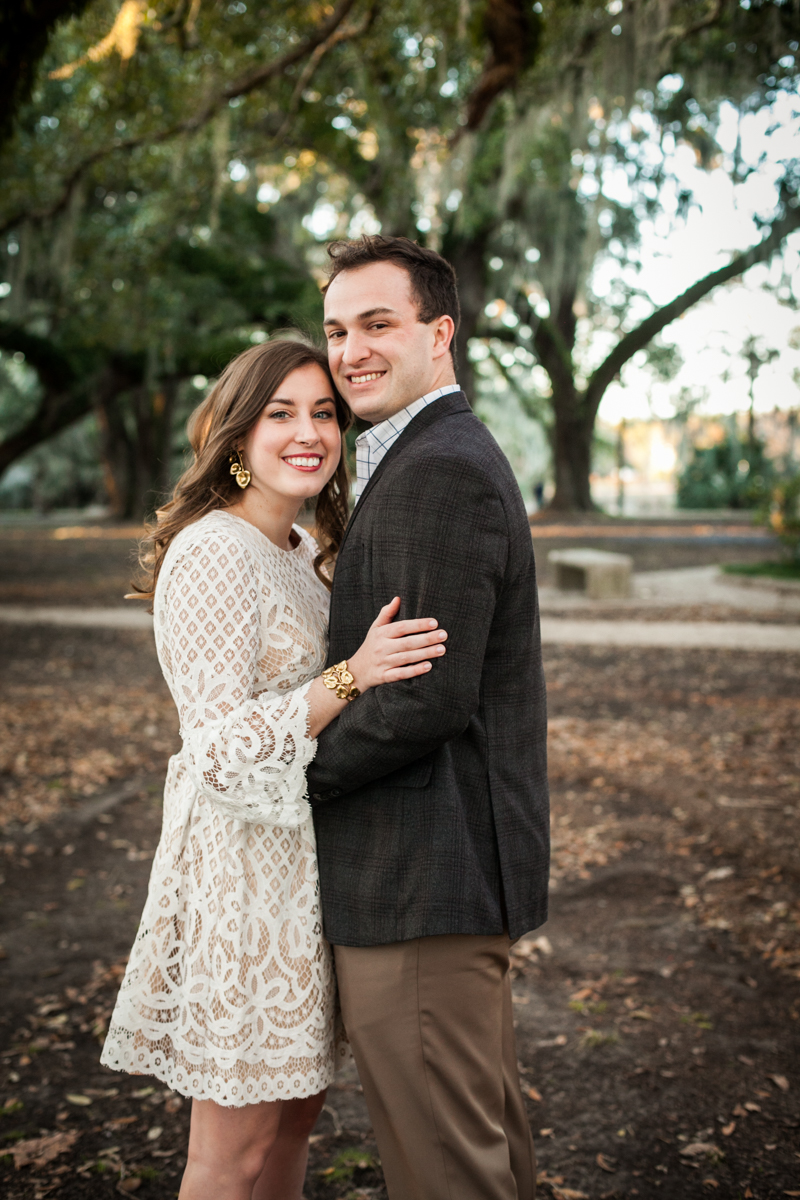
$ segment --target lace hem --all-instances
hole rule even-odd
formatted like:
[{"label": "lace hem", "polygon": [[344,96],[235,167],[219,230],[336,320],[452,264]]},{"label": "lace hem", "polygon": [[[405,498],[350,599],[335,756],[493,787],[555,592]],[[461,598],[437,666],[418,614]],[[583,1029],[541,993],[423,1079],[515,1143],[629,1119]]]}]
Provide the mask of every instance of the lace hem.
[{"label": "lace hem", "polygon": [[212,1101],[227,1107],[243,1107],[249,1104],[307,1097],[317,1094],[333,1082],[334,1072],[348,1058],[348,1048],[344,1040],[338,1044],[336,1054],[324,1049],[312,1057],[292,1057],[279,1066],[238,1062],[229,1068],[220,1067],[213,1058],[207,1058],[200,1067],[190,1062],[180,1050],[176,1049],[168,1035],[157,1042],[150,1042],[139,1032],[133,1033],[113,1023],[109,1030],[100,1060],[108,1068],[130,1074],[152,1076],[184,1097]]}]

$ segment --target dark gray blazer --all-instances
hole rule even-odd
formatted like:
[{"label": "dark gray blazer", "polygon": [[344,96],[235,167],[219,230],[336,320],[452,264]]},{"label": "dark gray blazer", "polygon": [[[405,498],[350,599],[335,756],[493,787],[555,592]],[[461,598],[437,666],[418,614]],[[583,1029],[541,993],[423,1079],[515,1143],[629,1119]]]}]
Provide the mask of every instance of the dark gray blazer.
[{"label": "dark gray blazer", "polygon": [[499,935],[506,924],[513,939],[546,921],[549,854],[549,807],[546,768],[546,702],[531,534],[521,496],[507,459],[461,393],[451,393],[430,404],[408,425],[377,468],[354,511],[337,561],[331,608],[329,665],[356,652],[381,606],[401,595],[401,618],[434,616],[448,632],[447,654],[423,677],[370,689],[322,732],[308,776],[316,829],[325,933],[332,944],[367,946],[441,934]]}]

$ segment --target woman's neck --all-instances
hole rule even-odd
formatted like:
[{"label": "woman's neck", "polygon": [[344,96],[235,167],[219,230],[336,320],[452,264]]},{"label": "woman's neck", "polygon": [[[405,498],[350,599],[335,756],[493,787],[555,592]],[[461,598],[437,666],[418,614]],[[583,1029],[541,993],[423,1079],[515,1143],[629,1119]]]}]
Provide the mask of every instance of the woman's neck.
[{"label": "woman's neck", "polygon": [[235,503],[229,506],[228,510],[256,527],[272,542],[282,550],[292,550],[293,546],[291,539],[292,527],[302,506],[302,500],[280,497],[266,497],[250,486]]}]

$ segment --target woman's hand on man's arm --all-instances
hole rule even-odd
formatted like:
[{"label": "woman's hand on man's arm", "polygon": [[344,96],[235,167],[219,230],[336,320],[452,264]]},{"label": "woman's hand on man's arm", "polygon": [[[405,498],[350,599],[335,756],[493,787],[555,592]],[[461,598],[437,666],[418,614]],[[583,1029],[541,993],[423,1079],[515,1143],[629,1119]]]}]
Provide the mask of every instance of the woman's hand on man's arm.
[{"label": "woman's hand on man's arm", "polygon": [[[356,686],[362,694],[374,687],[415,677],[430,670],[432,660],[445,654],[446,631],[440,630],[434,618],[424,618],[394,622],[401,603],[401,597],[396,597],[381,609],[360,648],[347,661]],[[315,738],[348,704],[347,699],[340,699],[334,690],[325,687],[322,678],[317,678],[306,693],[309,712],[309,736]]]}]

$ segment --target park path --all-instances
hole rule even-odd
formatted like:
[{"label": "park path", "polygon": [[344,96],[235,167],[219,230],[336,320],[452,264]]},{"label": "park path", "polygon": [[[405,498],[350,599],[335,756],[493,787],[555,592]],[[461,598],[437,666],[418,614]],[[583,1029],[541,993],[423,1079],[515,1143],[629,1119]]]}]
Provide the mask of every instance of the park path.
[{"label": "park path", "polygon": [[[800,625],[777,625],[740,621],[699,621],[571,618],[545,616],[541,618],[542,640],[544,644],[572,645],[742,649],[751,650],[800,652]],[[44,607],[0,605],[0,621],[26,625],[45,624],[61,626],[125,629],[152,628],[152,617],[140,608],[115,608]]]}]

